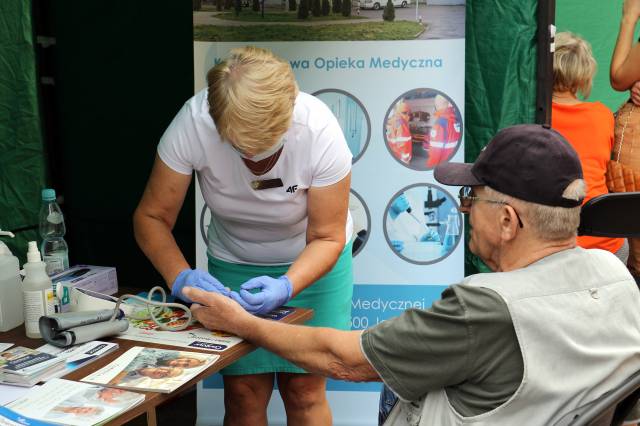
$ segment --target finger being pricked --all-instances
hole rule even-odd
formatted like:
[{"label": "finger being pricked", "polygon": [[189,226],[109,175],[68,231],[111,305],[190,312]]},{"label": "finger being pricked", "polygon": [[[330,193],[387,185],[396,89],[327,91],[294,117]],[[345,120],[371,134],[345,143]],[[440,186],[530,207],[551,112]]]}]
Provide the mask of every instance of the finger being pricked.
[{"label": "finger being pricked", "polygon": [[226,331],[234,333],[234,326],[238,324],[233,320],[239,319],[243,316],[248,315],[244,309],[235,301],[227,297],[214,292],[209,292],[194,288],[185,288],[186,296],[195,302],[191,306],[191,310],[196,319],[208,329],[212,329]]}]

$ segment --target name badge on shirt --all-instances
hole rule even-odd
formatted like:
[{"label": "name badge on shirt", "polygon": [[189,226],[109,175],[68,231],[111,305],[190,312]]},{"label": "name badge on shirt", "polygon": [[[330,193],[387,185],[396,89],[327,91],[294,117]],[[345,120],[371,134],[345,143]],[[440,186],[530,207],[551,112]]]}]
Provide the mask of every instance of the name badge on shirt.
[{"label": "name badge on shirt", "polygon": [[274,188],[283,187],[283,182],[279,177],[274,179],[258,180],[253,180],[251,183],[251,187],[255,190],[262,190]]}]

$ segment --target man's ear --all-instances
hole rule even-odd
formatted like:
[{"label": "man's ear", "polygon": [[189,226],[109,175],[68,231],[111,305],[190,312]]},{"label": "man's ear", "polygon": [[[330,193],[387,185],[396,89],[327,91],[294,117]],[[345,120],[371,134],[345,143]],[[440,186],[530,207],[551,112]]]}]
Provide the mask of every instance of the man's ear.
[{"label": "man's ear", "polygon": [[501,239],[506,242],[513,240],[517,236],[518,222],[518,218],[516,213],[514,209],[509,205],[505,204],[500,207],[498,218],[500,222],[500,231]]}]

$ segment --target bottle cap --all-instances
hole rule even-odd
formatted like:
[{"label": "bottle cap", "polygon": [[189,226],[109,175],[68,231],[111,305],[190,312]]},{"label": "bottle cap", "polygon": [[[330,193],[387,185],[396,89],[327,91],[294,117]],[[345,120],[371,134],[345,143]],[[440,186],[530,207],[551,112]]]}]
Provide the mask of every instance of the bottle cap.
[{"label": "bottle cap", "polygon": [[28,244],[27,261],[30,263],[37,262],[41,262],[42,260],[40,253],[38,249],[36,241],[29,241]]},{"label": "bottle cap", "polygon": [[41,194],[43,202],[44,201],[54,201],[56,198],[56,194],[54,189],[48,188],[44,188],[46,189],[43,189]]}]

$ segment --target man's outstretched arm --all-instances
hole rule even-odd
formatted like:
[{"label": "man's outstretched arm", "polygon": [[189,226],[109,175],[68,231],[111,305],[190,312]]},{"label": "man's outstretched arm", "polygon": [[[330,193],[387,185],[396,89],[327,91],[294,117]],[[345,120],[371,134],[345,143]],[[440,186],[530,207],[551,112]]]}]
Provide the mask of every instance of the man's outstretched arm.
[{"label": "man's outstretched arm", "polygon": [[245,339],[253,344],[267,349],[292,362],[310,372],[340,380],[351,381],[380,381],[379,376],[362,353],[360,342],[361,331],[342,331],[329,328],[322,328],[291,325],[255,317],[244,310],[239,304],[227,297],[193,288],[184,288],[183,293],[195,302],[191,309],[198,321],[209,329],[229,332]]}]

